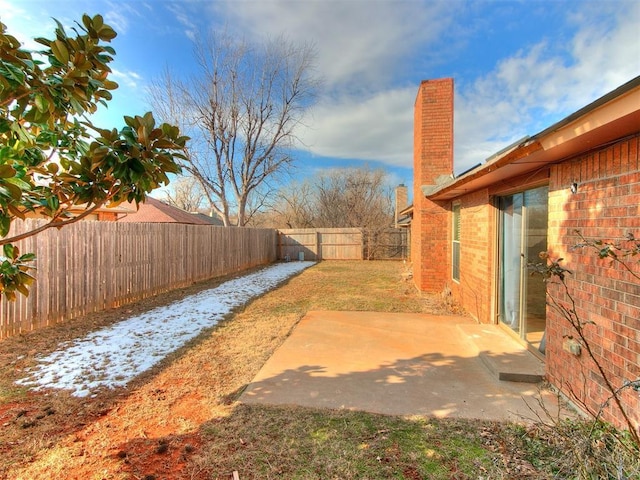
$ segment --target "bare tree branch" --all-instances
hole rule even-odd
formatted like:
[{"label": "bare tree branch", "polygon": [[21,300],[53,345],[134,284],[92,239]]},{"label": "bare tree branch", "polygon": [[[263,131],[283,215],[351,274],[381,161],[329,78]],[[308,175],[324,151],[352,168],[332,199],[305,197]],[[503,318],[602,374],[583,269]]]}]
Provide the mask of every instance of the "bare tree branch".
[{"label": "bare tree branch", "polygon": [[386,181],[386,173],[382,170],[372,170],[367,168],[355,169],[332,169],[301,184],[293,183],[279,192],[276,201],[270,206],[271,210],[270,219],[273,226],[282,228],[345,227],[353,227],[360,228],[372,235],[389,228],[393,221],[393,212],[391,196]]},{"label": "bare tree branch", "polygon": [[205,196],[199,180],[192,176],[190,177],[181,177],[172,183],[172,188],[166,192],[166,202],[188,212],[196,212],[202,207],[205,200]]},{"label": "bare tree branch", "polygon": [[194,139],[189,146],[183,168],[200,182],[210,205],[226,225],[244,226],[256,211],[251,205],[262,203],[258,198],[267,190],[261,188],[269,179],[281,172],[287,171],[292,161],[291,150],[296,140],[296,132],[307,110],[315,99],[319,83],[313,76],[314,50],[307,45],[295,45],[281,37],[258,45],[252,45],[228,36],[214,33],[196,44],[195,54],[199,72],[195,78],[175,80],[169,72],[151,88],[151,102],[159,114],[165,113]]}]

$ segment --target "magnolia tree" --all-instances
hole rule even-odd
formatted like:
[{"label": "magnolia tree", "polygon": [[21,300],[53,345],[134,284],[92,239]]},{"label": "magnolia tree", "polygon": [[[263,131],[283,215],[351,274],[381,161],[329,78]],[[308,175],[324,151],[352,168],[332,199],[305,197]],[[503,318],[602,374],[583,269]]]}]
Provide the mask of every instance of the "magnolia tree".
[{"label": "magnolia tree", "polygon": [[[0,264],[0,295],[13,300],[17,292],[27,295],[32,280],[34,254],[20,252],[14,243],[52,227],[59,228],[82,219],[103,205],[116,205],[123,201],[143,202],[147,193],[169,181],[167,174],[180,172],[175,157],[180,157],[187,139],[177,127],[167,124],[157,125],[151,113],[124,118],[126,125],[121,130],[96,127],[87,116],[112,99],[111,92],[119,86],[108,78],[115,50],[107,45],[117,34],[99,15],[92,17],[85,15],[69,35],[58,21],[54,38],[36,38],[42,49],[35,52],[24,49],[18,40],[6,32],[6,26],[0,23],[0,244],[3,248]],[[48,221],[33,230],[16,236],[10,236],[12,221],[29,216],[45,217]],[[71,215],[70,208],[79,205],[86,208],[78,215]]]}]

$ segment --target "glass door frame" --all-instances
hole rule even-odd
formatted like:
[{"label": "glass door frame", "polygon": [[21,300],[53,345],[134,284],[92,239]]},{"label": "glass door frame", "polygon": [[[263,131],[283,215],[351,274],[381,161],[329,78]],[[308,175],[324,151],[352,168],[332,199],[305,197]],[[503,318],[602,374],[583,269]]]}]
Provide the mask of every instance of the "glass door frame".
[{"label": "glass door frame", "polygon": [[[526,201],[526,193],[539,189],[548,188],[547,184],[539,184],[523,189],[496,194],[494,198],[494,204],[497,216],[496,245],[495,320],[504,330],[539,356],[544,357],[539,350],[540,343],[544,334],[544,321],[546,306],[546,298],[542,298],[542,312],[537,312],[536,323],[543,322],[542,331],[534,331],[530,328],[534,322],[528,315],[527,295],[532,295],[528,288],[528,283],[534,280],[528,274],[526,266],[527,258],[526,253],[529,239],[537,237],[533,234],[533,229],[529,223],[529,206]],[[519,245],[511,244],[520,257],[518,272],[506,282],[517,280],[517,299],[514,294],[513,298],[517,305],[517,324],[516,329],[509,325],[504,306],[505,282],[505,266],[504,257],[506,248],[504,239],[506,224],[504,202],[510,197],[514,200],[521,194],[520,215],[518,233],[514,235],[519,241]],[[548,232],[548,189],[545,196],[546,202],[544,224],[545,232]],[[536,296],[545,295],[544,290],[534,292]],[[544,246],[542,250],[546,250],[546,235],[544,235]],[[540,290],[540,286],[535,286],[535,290]]]}]

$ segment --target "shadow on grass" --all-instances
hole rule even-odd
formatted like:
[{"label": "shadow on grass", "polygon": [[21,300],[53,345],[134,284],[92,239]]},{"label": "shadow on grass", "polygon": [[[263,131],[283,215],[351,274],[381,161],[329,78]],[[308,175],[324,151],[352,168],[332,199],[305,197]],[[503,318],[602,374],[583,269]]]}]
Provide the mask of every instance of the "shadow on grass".
[{"label": "shadow on grass", "polygon": [[[460,479],[495,478],[497,458],[484,444],[478,431],[492,429],[492,423],[450,419],[405,418],[351,411],[325,410],[300,407],[238,404],[230,415],[203,424],[198,433],[203,441],[199,444],[193,441],[195,435],[172,436],[159,439],[136,439],[121,445],[121,470],[138,478],[171,478],[177,480],[231,479],[235,470],[241,479],[326,479],[331,478],[358,479]],[[197,445],[193,451],[188,445]]]}]

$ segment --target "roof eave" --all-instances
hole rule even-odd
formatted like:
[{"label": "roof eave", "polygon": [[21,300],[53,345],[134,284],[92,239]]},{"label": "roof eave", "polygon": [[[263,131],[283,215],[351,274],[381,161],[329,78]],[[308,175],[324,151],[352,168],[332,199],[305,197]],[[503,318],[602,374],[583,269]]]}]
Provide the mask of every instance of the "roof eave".
[{"label": "roof eave", "polygon": [[432,200],[449,200],[506,179],[532,172],[582,152],[590,150],[638,132],[640,124],[640,76],[639,76],[530,138],[526,138],[489,158],[486,162],[458,177],[440,184],[420,187],[425,196]]}]

